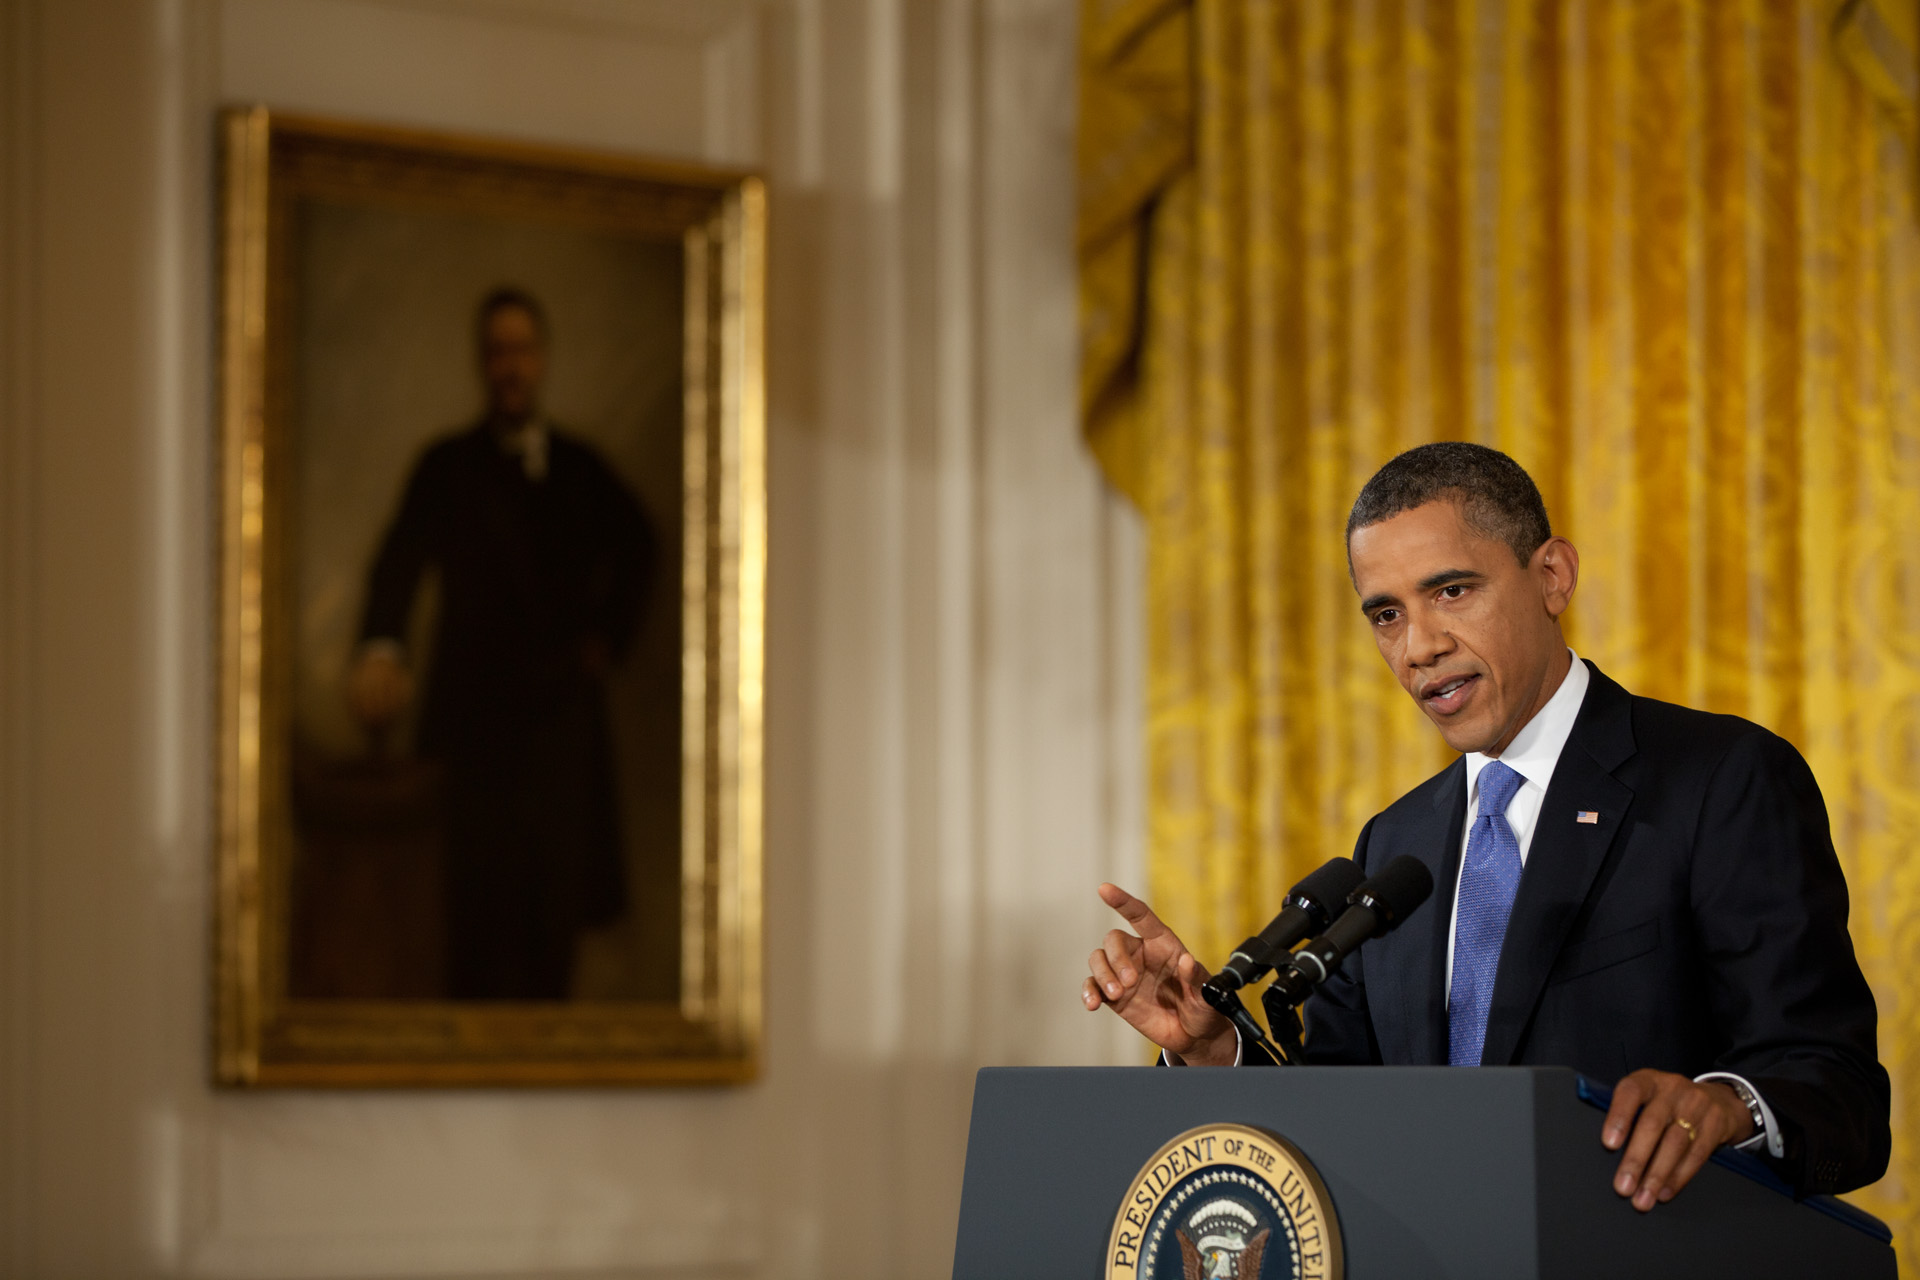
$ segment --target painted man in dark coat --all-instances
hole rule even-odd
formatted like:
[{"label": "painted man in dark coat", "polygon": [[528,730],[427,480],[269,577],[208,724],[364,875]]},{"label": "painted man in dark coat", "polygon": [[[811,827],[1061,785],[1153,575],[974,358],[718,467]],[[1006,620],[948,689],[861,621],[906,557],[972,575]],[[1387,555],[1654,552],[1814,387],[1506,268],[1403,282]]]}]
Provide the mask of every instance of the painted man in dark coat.
[{"label": "painted man in dark coat", "polygon": [[650,565],[650,541],[643,512],[629,489],[592,447],[548,425],[537,409],[548,344],[544,314],[531,295],[500,289],[483,301],[478,318],[479,355],[488,401],[482,421],[430,445],[416,465],[371,571],[360,646],[348,684],[349,704],[362,724],[377,734],[393,723],[412,696],[414,669],[403,643],[416,595],[428,570],[438,573],[440,606],[418,726],[417,751],[443,767],[447,994],[458,999],[562,999],[568,996],[577,934],[619,916],[626,903],[605,683],[633,635]]}]

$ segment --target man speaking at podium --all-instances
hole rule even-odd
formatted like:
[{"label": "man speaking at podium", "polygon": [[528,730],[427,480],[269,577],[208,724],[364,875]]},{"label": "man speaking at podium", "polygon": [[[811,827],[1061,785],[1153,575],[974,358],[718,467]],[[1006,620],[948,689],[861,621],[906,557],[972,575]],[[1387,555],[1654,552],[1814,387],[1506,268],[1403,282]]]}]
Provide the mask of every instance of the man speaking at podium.
[{"label": "man speaking at podium", "polygon": [[[1305,1005],[1305,1061],[1321,1065],[1562,1065],[1617,1084],[1600,1140],[1622,1154],[1613,1187],[1643,1212],[1674,1197],[1721,1144],[1756,1151],[1802,1193],[1846,1191],[1880,1177],[1890,1156],[1890,1080],[1876,1058],[1876,1008],[1847,934],[1848,896],[1816,780],[1795,748],[1758,725],[1635,696],[1568,650],[1559,624],[1578,584],[1578,552],[1552,531],[1536,485],[1510,457],[1480,445],[1437,442],[1395,457],[1364,486],[1347,523],[1348,562],[1363,616],[1390,670],[1461,758],[1380,813],[1360,832],[1353,858],[1369,874],[1402,854],[1421,859],[1437,886],[1426,908],[1349,958]],[[1207,971],[1142,901],[1109,884],[1100,894],[1136,931],[1114,930],[1091,956],[1082,1003],[1111,1006],[1177,1064],[1228,1065],[1267,1059],[1200,997]]]}]

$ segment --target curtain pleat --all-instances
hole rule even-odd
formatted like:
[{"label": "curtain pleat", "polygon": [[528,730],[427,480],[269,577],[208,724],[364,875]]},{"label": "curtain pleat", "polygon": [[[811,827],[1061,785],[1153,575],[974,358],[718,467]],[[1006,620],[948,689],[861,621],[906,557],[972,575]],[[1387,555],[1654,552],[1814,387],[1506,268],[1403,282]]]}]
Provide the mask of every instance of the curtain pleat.
[{"label": "curtain pleat", "polygon": [[1639,693],[1756,719],[1799,745],[1822,783],[1854,897],[1854,938],[1881,1003],[1881,1055],[1895,1078],[1895,1166],[1861,1201],[1895,1222],[1908,1268],[1917,1266],[1915,1100],[1920,1094],[1920,224],[1916,222],[1914,14],[1877,0],[1088,0],[1081,87],[1083,407],[1089,441],[1148,524],[1150,895],[1202,956],[1219,956],[1269,914],[1287,883],[1349,847],[1366,819],[1448,761],[1445,747],[1382,666],[1357,612],[1344,561],[1344,516],[1361,483],[1394,452],[1431,439],[1476,439],[1512,453],[1539,481],[1555,525],[1582,549],[1587,571],[1567,624],[1574,647]]}]

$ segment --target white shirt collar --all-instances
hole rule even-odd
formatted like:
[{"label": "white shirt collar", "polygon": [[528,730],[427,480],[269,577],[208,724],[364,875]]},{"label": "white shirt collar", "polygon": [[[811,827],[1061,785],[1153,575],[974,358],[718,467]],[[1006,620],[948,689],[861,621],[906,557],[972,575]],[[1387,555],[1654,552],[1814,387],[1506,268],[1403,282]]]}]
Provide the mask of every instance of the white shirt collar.
[{"label": "white shirt collar", "polygon": [[542,418],[535,416],[511,431],[498,434],[497,438],[504,453],[519,458],[528,478],[535,481],[543,480],[547,471],[549,449],[547,425]]},{"label": "white shirt collar", "polygon": [[[1571,662],[1568,673],[1547,703],[1519,732],[1499,759],[1522,776],[1530,784],[1545,791],[1576,720],[1590,682],[1589,669],[1570,648]],[[1477,804],[1477,785],[1480,772],[1493,758],[1478,752],[1465,754],[1469,806]]]}]

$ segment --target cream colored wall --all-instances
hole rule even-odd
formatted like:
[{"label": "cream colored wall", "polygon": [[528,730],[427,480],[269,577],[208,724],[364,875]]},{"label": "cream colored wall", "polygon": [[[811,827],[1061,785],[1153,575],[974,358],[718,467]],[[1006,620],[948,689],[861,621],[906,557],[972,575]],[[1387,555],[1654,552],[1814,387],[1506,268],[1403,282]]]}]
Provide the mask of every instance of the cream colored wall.
[{"label": "cream colored wall", "polygon": [[[9,1276],[942,1276],[950,1257],[972,1073],[981,1064],[1138,1061],[1110,1018],[1087,1018],[1074,1000],[1084,954],[1106,925],[1090,886],[1137,863],[1135,536],[1074,438],[1071,186],[1073,0],[0,0],[0,986],[0,1273]],[[212,110],[228,101],[764,167],[772,195],[767,1072],[757,1085],[721,1091],[233,1093],[207,1087],[207,974],[211,721],[210,292]]]}]

